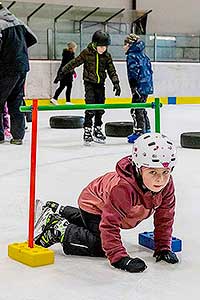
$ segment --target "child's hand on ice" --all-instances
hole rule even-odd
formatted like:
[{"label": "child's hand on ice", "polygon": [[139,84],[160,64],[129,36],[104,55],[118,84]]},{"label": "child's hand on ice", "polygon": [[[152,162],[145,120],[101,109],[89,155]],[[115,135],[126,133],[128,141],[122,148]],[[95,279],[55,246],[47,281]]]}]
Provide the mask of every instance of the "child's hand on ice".
[{"label": "child's hand on ice", "polygon": [[178,263],[179,261],[176,255],[176,254],[169,250],[163,250],[155,252],[153,256],[156,258],[156,262],[158,262],[162,260],[168,263],[173,264]]},{"label": "child's hand on ice", "polygon": [[147,267],[144,261],[139,258],[132,258],[128,256],[126,257],[124,257],[118,261],[114,263],[112,263],[112,267],[113,266],[116,268],[120,269],[133,273],[139,272],[143,272]]}]

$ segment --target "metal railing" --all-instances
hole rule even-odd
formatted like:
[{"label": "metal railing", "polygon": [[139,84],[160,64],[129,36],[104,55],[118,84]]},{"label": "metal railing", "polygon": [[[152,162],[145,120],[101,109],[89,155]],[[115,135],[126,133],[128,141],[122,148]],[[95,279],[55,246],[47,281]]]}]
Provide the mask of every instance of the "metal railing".
[{"label": "metal railing", "polygon": [[[152,61],[163,62],[200,62],[200,36],[196,35],[176,34],[161,35],[156,33],[154,34],[147,34],[141,37],[144,41],[146,46],[145,51]],[[72,40],[76,42],[78,46],[76,54],[79,54],[82,49],[86,48],[91,40],[92,34],[90,33],[73,33],[55,32],[51,29],[48,29],[45,38],[44,33],[42,35],[38,34],[39,43],[30,49],[30,59],[45,59],[60,60],[62,57],[62,52],[65,47],[67,42]],[[110,33],[112,42],[109,48],[109,52],[111,53],[114,60],[119,60],[124,61],[126,58],[123,48],[123,42],[128,33],[126,34],[118,34]]]},{"label": "metal railing", "polygon": [[[122,8],[111,8],[78,6],[54,3],[41,3],[13,1],[3,1],[3,5],[9,9],[12,13],[29,25],[38,38],[38,44],[34,45],[30,50],[30,59],[61,59],[63,49],[69,41],[73,40],[78,44],[77,54],[88,45],[94,32],[101,29],[110,33],[112,42],[109,48],[114,60],[125,60],[125,55],[122,48],[124,39],[131,31],[138,31],[135,25],[148,15],[151,11],[144,10],[144,11],[133,10]],[[177,62],[200,62],[200,36],[197,34],[172,33],[168,34],[150,33],[140,37],[145,41],[146,47],[146,52],[152,61]],[[144,30],[140,29],[140,32],[146,32],[146,26]]]}]

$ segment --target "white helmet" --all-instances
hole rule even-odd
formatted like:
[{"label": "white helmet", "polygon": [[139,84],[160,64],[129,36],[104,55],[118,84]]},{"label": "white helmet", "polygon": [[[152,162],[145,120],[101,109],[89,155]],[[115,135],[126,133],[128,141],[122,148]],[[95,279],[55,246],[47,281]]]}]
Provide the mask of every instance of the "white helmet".
[{"label": "white helmet", "polygon": [[172,168],[175,166],[176,160],[176,148],[172,142],[164,135],[159,133],[147,133],[142,135],[138,138],[137,139],[133,145],[132,159],[136,166],[139,168],[142,166],[154,168],[160,168],[167,167]]}]

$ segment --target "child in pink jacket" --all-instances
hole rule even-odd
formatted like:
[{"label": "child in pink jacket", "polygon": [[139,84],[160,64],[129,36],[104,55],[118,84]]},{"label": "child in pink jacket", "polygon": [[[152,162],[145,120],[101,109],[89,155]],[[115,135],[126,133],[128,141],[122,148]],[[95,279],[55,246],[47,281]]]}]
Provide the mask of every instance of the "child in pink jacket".
[{"label": "child in pink jacket", "polygon": [[113,267],[130,272],[143,272],[147,267],[144,261],[139,258],[134,258],[130,257],[122,242],[120,234],[120,229],[127,229],[136,227],[139,223],[154,214],[154,229],[155,249],[154,256],[157,261],[163,260],[168,263],[178,263],[177,255],[171,251],[172,228],[174,220],[175,206],[174,186],[171,174],[176,162],[176,149],[172,142],[164,135],[157,133],[146,133],[139,137],[133,145],[133,150],[132,155],[123,158],[116,164],[116,171],[108,173],[95,179],[87,186],[83,190],[80,195],[78,200],[79,208],[75,208],[70,206],[63,206],[53,201],[49,201],[42,207],[42,212],[35,225],[35,243],[46,248],[58,242],[62,244],[64,253],[72,255],[102,256],[106,256]]}]

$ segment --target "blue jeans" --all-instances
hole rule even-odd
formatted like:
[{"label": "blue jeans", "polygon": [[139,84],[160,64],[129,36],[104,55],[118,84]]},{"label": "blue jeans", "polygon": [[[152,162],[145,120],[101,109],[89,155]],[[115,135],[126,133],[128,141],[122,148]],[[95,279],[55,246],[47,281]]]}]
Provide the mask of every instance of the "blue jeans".
[{"label": "blue jeans", "polygon": [[4,139],[4,131],[2,119],[3,117],[3,112],[5,104],[7,101],[8,111],[10,115],[10,130],[12,135],[14,139],[23,139],[25,132],[25,124],[24,115],[23,113],[19,111],[19,107],[22,105],[24,92],[24,86],[26,78],[26,73],[20,73],[18,74],[8,75],[3,78],[0,77],[0,141]]}]

